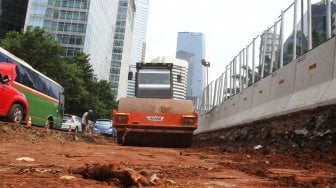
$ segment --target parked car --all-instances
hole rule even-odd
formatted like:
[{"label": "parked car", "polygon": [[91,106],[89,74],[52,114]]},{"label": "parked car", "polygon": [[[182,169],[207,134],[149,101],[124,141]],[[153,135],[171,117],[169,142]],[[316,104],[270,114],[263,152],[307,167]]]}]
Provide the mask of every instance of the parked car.
[{"label": "parked car", "polygon": [[28,103],[24,94],[19,91],[13,87],[13,83],[16,77],[16,71],[15,69],[16,65],[12,64],[4,63],[0,63],[0,118],[4,118],[8,121],[14,123],[19,123],[19,124],[23,121],[28,119]]},{"label": "parked car", "polygon": [[82,131],[81,122],[81,118],[75,115],[68,114],[64,114],[63,117],[61,128],[61,130],[65,130],[68,131],[70,127],[71,129],[71,131],[80,132]]},{"label": "parked car", "polygon": [[95,123],[93,128],[93,132],[97,134],[103,134],[114,137],[116,136],[116,131],[114,127],[113,126],[112,120],[108,119],[97,119]]}]

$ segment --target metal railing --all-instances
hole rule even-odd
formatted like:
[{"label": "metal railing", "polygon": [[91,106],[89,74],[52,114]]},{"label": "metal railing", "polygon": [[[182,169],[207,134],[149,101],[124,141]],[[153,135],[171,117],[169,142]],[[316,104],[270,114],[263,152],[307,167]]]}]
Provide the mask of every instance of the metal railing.
[{"label": "metal railing", "polygon": [[[219,78],[209,83],[203,90],[203,95],[194,100],[195,110],[201,115],[205,113],[210,112],[213,108],[227,100],[232,96],[237,94],[246,88],[252,85],[268,75],[286,65],[318,45],[324,41],[312,40],[314,33],[314,38],[326,40],[330,38],[332,34],[331,29],[331,4],[330,0],[325,0],[313,6],[325,7],[326,17],[326,28],[312,28],[313,18],[311,0],[301,0],[300,4],[298,0],[294,0],[286,9],[281,11],[281,14],[271,27],[264,30],[261,34],[256,36],[246,47],[239,51],[237,55],[230,61]],[[301,18],[298,24],[297,17],[298,9],[301,10]],[[286,24],[288,20],[293,23],[292,28],[288,29]]]}]

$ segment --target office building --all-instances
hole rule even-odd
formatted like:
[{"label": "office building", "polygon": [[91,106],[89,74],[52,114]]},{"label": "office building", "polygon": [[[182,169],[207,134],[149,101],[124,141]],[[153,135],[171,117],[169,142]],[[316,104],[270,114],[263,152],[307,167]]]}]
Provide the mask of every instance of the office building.
[{"label": "office building", "polygon": [[89,0],[74,1],[44,0],[32,0],[29,1],[25,25],[26,30],[33,27],[39,27],[44,29],[50,33],[55,40],[61,43],[65,48],[65,56],[73,56],[77,52],[83,51],[85,40],[86,29],[88,20],[88,16],[90,4]]},{"label": "office building", "polygon": [[28,0],[0,0],[0,39],[4,39],[6,35],[9,31],[15,31],[20,32],[24,27],[25,20],[28,3]]},{"label": "office building", "polygon": [[[125,62],[129,62],[131,54],[131,45],[133,21],[133,16],[135,11],[134,0],[69,0],[65,1],[55,0],[32,0],[29,1],[25,25],[25,29],[32,27],[40,27],[51,33],[52,37],[59,42],[65,47],[65,56],[72,56],[77,52],[83,52],[89,55],[90,62],[98,79],[112,81],[112,88],[115,94],[119,96],[118,89],[119,85],[124,87],[124,91],[123,95],[126,96],[127,78],[127,73],[128,65],[121,65]],[[119,84],[119,80],[124,80],[125,83]],[[117,77],[113,77],[115,72],[117,72]]]},{"label": "office building", "polygon": [[176,54],[176,58],[188,61],[188,68],[187,91],[187,98],[192,99],[202,95],[202,91],[205,86],[205,78],[206,74],[205,69],[201,63],[201,61],[205,56],[205,39],[203,33],[195,32],[179,32],[178,34]]},{"label": "office building", "polygon": [[[135,11],[134,25],[133,30],[134,28],[133,37],[132,48],[131,61],[129,67],[129,71],[134,71],[133,75],[135,75],[135,64],[138,62],[144,62],[145,57],[146,45],[147,22],[148,20],[148,12],[149,0],[135,0],[136,12]],[[132,80],[128,80],[127,97],[134,97],[135,93],[135,79],[133,78]]]},{"label": "office building", "polygon": [[[264,64],[265,62],[264,71],[264,75],[268,75],[270,71],[272,57],[274,58],[273,65],[273,71],[279,68],[278,65],[278,56],[277,56],[279,49],[279,43],[280,35],[278,34],[274,34],[273,31],[267,31],[269,32],[265,32],[259,37],[261,37],[260,48],[259,46],[260,57],[263,58]],[[274,44],[274,53],[273,50],[273,42]]]},{"label": "office building", "polygon": [[116,95],[118,100],[121,97],[127,97],[128,76],[129,68],[129,63],[131,60],[132,40],[135,9],[135,4],[133,0],[119,0],[118,7],[115,32],[114,37],[112,56],[112,60],[110,66],[110,71],[109,80],[112,86],[112,90]]}]

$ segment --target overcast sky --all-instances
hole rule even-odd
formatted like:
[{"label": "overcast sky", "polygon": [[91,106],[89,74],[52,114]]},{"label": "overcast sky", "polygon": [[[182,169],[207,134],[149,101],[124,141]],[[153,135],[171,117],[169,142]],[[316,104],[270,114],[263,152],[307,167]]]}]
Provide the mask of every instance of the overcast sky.
[{"label": "overcast sky", "polygon": [[[217,79],[224,70],[224,67],[255,37],[268,27],[272,26],[281,13],[281,10],[285,10],[294,0],[206,0],[149,0],[149,12],[147,34],[147,40],[146,61],[150,61],[158,56],[170,56],[175,57],[178,32],[201,32],[205,34],[206,55],[206,59],[212,63],[209,69],[209,80]],[[319,1],[312,0],[312,4]]]}]

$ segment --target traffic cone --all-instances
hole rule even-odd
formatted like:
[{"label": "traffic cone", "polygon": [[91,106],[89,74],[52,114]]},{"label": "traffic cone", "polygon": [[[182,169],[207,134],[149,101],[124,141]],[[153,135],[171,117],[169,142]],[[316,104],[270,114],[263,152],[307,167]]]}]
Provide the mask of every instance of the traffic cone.
[{"label": "traffic cone", "polygon": [[29,116],[28,119],[26,127],[29,128],[31,128],[32,123],[31,120],[31,116]]}]

